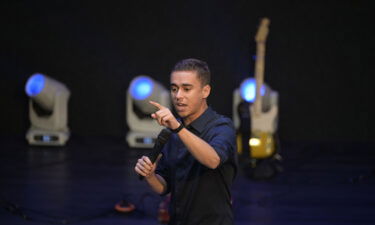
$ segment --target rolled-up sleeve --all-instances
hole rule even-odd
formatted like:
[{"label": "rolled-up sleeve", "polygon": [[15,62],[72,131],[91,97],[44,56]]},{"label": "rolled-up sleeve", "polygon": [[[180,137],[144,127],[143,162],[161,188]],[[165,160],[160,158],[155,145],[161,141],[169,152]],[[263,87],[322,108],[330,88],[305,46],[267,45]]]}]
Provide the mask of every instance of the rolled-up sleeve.
[{"label": "rolled-up sleeve", "polygon": [[208,142],[214,149],[216,151],[220,158],[220,165],[226,162],[231,159],[232,159],[235,154],[236,150],[236,140],[235,131],[231,123],[221,123],[213,128],[212,130],[212,134],[210,135],[210,139]]},{"label": "rolled-up sleeve", "polygon": [[165,195],[169,193],[170,191],[170,168],[168,164],[168,162],[166,158],[168,157],[166,152],[162,151],[162,156],[159,162],[155,171],[155,173],[161,176],[166,181],[167,185],[166,191],[160,195]]}]

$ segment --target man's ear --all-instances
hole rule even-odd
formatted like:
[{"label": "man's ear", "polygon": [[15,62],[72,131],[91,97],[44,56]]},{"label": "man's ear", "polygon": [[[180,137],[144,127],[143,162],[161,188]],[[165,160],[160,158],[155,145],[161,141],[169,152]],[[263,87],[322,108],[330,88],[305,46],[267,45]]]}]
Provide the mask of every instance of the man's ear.
[{"label": "man's ear", "polygon": [[210,96],[211,86],[207,84],[207,86],[206,84],[203,88],[203,98],[208,98],[209,94]]}]

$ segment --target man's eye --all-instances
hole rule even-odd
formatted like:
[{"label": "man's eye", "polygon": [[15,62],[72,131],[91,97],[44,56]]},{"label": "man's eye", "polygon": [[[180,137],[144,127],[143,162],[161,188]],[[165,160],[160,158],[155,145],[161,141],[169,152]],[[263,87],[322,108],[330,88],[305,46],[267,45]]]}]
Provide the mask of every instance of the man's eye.
[{"label": "man's eye", "polygon": [[190,91],[192,89],[188,88],[183,89],[186,91]]},{"label": "man's eye", "polygon": [[171,88],[172,93],[173,92],[176,92],[177,90],[177,88]]}]

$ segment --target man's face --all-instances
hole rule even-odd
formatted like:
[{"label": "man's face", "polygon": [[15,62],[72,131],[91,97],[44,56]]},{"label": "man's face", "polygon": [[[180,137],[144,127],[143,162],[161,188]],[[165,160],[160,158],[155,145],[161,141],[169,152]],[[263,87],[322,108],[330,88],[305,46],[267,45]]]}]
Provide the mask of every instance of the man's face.
[{"label": "man's face", "polygon": [[197,118],[204,112],[207,107],[206,99],[210,92],[210,86],[206,84],[203,88],[201,82],[198,78],[198,74],[194,71],[176,71],[171,73],[170,84],[172,101],[175,109],[179,116],[183,118],[184,122],[188,124],[193,121]]}]

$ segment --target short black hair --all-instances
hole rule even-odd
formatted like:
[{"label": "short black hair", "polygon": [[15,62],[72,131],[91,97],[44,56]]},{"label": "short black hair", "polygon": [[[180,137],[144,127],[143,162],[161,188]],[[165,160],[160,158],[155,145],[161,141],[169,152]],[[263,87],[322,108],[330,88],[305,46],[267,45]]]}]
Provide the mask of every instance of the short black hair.
[{"label": "short black hair", "polygon": [[210,85],[211,76],[209,68],[207,63],[201,60],[192,58],[187,58],[189,59],[184,59],[176,63],[176,64],[172,70],[172,72],[179,71],[193,71],[197,72],[198,79],[200,79],[202,86],[209,85]]}]

